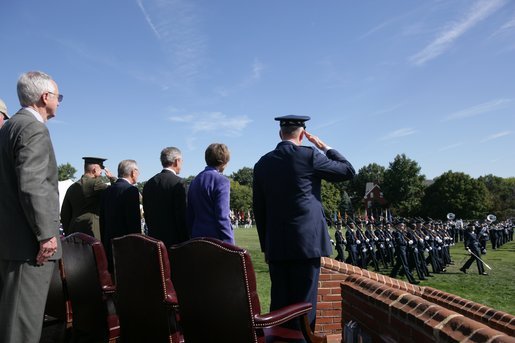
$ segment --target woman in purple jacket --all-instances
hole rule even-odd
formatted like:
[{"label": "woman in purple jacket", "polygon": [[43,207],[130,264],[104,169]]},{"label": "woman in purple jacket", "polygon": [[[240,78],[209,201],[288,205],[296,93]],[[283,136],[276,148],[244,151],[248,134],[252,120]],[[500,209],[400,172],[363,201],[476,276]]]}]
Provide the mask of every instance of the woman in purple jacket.
[{"label": "woman in purple jacket", "polygon": [[230,182],[228,178],[222,174],[230,159],[230,152],[225,144],[215,143],[209,145],[205,152],[205,160],[207,165],[203,171],[197,175],[190,185],[188,192],[188,225],[191,234],[191,238],[200,237],[208,237],[215,238],[228,243],[234,244],[234,235],[230,220]]}]

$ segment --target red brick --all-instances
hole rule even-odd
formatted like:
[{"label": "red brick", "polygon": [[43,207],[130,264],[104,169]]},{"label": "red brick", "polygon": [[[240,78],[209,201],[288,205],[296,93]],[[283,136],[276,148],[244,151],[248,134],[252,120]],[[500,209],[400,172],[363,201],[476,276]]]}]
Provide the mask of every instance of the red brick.
[{"label": "red brick", "polygon": [[337,294],[335,295],[329,294],[331,295],[325,295],[321,298],[323,298],[323,301],[340,301],[341,299],[341,295]]},{"label": "red brick", "polygon": [[318,294],[319,296],[322,295],[332,294],[332,290],[334,289],[330,288],[323,288],[319,287],[318,290]]}]

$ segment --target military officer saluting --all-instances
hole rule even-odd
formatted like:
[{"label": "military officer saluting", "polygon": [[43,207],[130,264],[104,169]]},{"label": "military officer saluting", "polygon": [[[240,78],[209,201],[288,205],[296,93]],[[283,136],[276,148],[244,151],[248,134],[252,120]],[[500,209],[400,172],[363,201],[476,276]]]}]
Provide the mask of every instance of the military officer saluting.
[{"label": "military officer saluting", "polygon": [[112,183],[116,181],[116,177],[113,176],[108,169],[104,167],[103,162],[107,159],[95,157],[83,157],[84,161],[84,175],[76,182],[69,187],[64,198],[61,210],[61,221],[65,235],[77,232],[82,232],[100,239],[99,219],[100,203],[102,193],[108,186],[101,178],[103,169],[106,175]]}]

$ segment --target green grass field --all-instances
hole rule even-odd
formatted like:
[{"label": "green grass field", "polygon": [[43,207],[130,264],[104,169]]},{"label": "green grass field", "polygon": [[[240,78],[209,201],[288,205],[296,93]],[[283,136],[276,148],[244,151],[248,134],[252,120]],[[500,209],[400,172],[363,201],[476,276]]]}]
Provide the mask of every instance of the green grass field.
[{"label": "green grass field", "polygon": [[[465,262],[468,255],[465,250],[462,241],[451,248],[451,256],[455,264],[448,267],[446,273],[438,274],[426,281],[421,281],[420,286],[430,286],[488,306],[515,315],[515,242],[510,242],[497,250],[491,250],[490,241],[487,247],[488,251],[486,255],[480,256],[493,270],[484,269],[489,273],[488,277],[478,275],[475,262],[465,275],[458,270]],[[270,301],[269,297],[270,283],[268,272],[268,268],[260,249],[257,233],[255,227],[251,229],[235,229],[235,239],[237,245],[247,249],[250,253],[256,274],[261,305],[263,313],[268,311]],[[382,270],[383,274],[387,275],[390,270]],[[330,235],[334,238],[334,230],[330,230]],[[333,257],[337,255],[334,251]]]}]

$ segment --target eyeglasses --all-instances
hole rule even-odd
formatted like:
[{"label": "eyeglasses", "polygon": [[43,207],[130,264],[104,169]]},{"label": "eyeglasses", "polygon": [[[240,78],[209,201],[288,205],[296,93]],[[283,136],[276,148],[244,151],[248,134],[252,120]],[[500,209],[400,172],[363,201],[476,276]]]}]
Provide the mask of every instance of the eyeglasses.
[{"label": "eyeglasses", "polygon": [[58,102],[61,103],[63,99],[63,95],[61,94],[56,94],[52,92],[48,92],[49,94],[53,94],[53,95],[57,96]]}]

